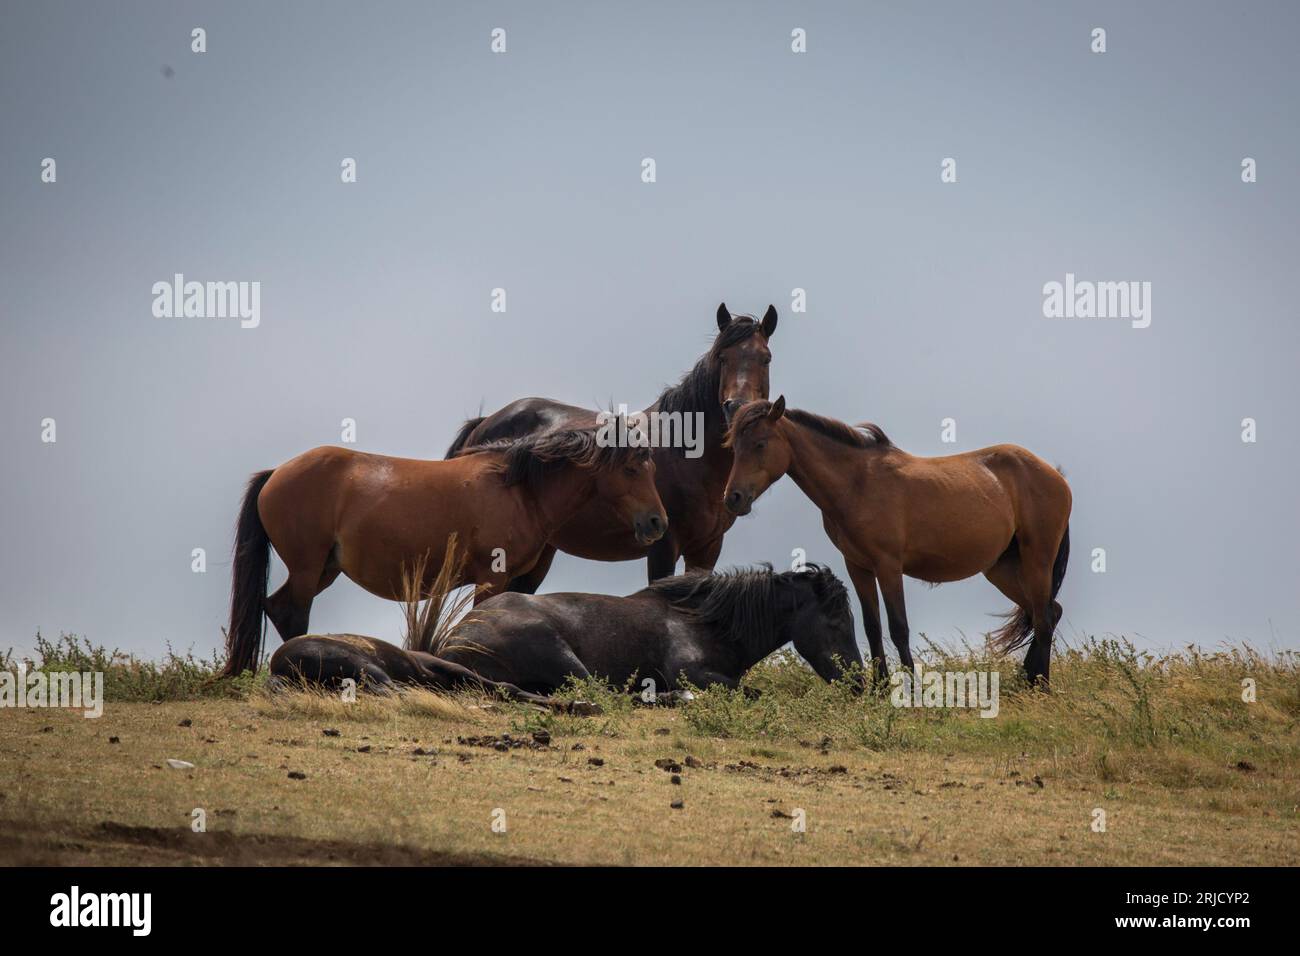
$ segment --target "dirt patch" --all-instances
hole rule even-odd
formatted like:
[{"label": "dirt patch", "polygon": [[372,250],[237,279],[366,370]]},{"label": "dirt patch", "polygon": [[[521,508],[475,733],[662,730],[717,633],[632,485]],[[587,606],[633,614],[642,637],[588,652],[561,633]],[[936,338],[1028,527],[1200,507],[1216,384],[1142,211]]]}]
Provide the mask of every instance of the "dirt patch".
[{"label": "dirt patch", "polygon": [[[107,821],[94,828],[80,828],[60,822],[41,833],[24,833],[7,828],[0,831],[0,856],[14,866],[81,865],[146,866],[207,865],[242,866],[268,865],[349,866],[544,866],[553,864],[521,857],[492,854],[445,853],[398,845],[351,843],[339,840],[312,840],[285,835],[214,832],[197,833],[188,828],[133,826]],[[53,838],[44,835],[50,831],[60,835]]]}]

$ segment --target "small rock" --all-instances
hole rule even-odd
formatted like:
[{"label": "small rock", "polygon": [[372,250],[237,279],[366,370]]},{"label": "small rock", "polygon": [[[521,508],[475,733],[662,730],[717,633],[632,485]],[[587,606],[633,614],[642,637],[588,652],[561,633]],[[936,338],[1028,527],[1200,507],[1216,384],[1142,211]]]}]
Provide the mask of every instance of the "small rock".
[{"label": "small rock", "polygon": [[688,754],[684,759],[683,763],[686,767],[694,769],[702,767],[702,762],[693,756]]},{"label": "small rock", "polygon": [[119,744],[121,739],[117,736],[110,736],[107,741],[111,744]]},{"label": "small rock", "polygon": [[551,736],[549,732],[545,730],[533,731],[532,737],[535,742],[545,746],[550,744],[551,740]]},{"label": "small rock", "polygon": [[681,765],[671,758],[660,758],[655,761],[655,766],[660,769],[673,773],[679,773],[681,770]]},{"label": "small rock", "polygon": [[322,734],[327,737],[339,737],[341,732],[337,729],[333,728],[326,728],[322,730]]},{"label": "small rock", "polygon": [[1236,763],[1236,769],[1247,773],[1252,772],[1256,769],[1254,765],[1247,761],[1243,760]]},{"label": "small rock", "polygon": [[167,757],[166,762],[168,766],[174,769],[195,769],[195,765],[193,763],[186,761]]},{"label": "small rock", "polygon": [[771,812],[771,818],[789,819],[793,819],[793,815],[786,812],[778,808],[774,808]]},{"label": "small rock", "polygon": [[1032,778],[1032,782],[1040,789],[1043,789],[1045,785],[1040,775],[1036,775]]},{"label": "small rock", "polygon": [[371,745],[368,744],[357,747],[356,750],[359,753],[370,753],[372,749]]},{"label": "small rock", "polygon": [[674,801],[670,804],[670,808],[675,809],[684,809],[684,801],[680,799]]},{"label": "small rock", "polygon": [[600,767],[604,765],[605,761],[601,758],[597,757],[589,757],[587,761],[589,765],[596,767]]},{"label": "small rock", "polygon": [[671,733],[670,729],[665,727],[655,728],[654,733],[656,735],[665,736]]},{"label": "small rock", "polygon": [[289,771],[287,775],[289,779],[299,780],[303,780],[307,779],[307,775],[305,773],[297,771]]},{"label": "small rock", "polygon": [[674,785],[681,785],[682,780],[681,776],[677,774],[673,774],[670,779],[670,782]]},{"label": "small rock", "polygon": [[185,728],[192,726],[192,719],[186,718],[179,722],[178,726]]},{"label": "small rock", "polygon": [[828,773],[835,774],[847,774],[848,771],[846,766],[842,765],[833,765],[828,768]]},{"label": "small rock", "polygon": [[54,727],[49,725],[42,727],[41,732],[44,733],[49,733],[53,731]]}]

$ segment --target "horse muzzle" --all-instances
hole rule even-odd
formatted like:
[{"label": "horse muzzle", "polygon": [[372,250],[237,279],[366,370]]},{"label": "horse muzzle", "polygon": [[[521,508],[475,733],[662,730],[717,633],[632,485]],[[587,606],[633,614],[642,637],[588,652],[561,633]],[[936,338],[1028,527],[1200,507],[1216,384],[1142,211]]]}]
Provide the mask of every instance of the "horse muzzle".
[{"label": "horse muzzle", "polygon": [[635,533],[638,543],[644,546],[652,544],[661,539],[667,530],[668,524],[667,517],[662,513],[651,513],[636,517],[634,524]]},{"label": "horse muzzle", "polygon": [[738,516],[747,515],[751,510],[754,497],[753,492],[743,492],[737,489],[726,494],[724,501],[726,507],[731,514]]}]

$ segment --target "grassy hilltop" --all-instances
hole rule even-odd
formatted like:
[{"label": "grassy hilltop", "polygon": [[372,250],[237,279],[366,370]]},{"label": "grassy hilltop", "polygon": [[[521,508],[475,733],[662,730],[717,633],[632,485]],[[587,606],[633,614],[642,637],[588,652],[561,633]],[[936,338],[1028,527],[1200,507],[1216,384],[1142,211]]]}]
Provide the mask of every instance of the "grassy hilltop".
[{"label": "grassy hilltop", "polygon": [[[0,711],[0,856],[18,863],[362,863],[1231,864],[1300,864],[1300,668],[1293,653],[1264,657],[1246,649],[1150,656],[1121,641],[1091,641],[1056,654],[1051,695],[1025,689],[1015,662],[931,647],[921,656],[927,668],[1000,672],[999,716],[985,720],[973,710],[895,708],[886,694],[855,696],[845,687],[824,684],[795,658],[778,653],[749,674],[748,693],[709,689],[679,708],[644,708],[591,682],[565,693],[601,705],[599,717],[568,717],[479,697],[409,692],[397,699],[362,698],[354,704],[320,693],[267,694],[263,675],[214,681],[218,662],[171,654],[161,663],[138,661],[68,638],[39,642],[35,666],[105,673],[104,717],[46,709]],[[204,811],[206,833],[192,830],[195,809]],[[1254,681],[1254,703],[1242,700],[1245,679]],[[168,758],[196,765],[174,770]]]}]

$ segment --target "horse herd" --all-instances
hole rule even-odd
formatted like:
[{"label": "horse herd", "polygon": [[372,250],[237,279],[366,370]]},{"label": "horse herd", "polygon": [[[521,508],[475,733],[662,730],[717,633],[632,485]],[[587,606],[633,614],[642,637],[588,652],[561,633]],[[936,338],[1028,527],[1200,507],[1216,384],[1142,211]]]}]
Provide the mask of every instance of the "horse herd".
[{"label": "horse herd", "polygon": [[[1047,686],[1053,633],[1062,613],[1057,598],[1068,560],[1071,492],[1060,472],[1023,448],[1006,444],[939,458],[904,453],[874,424],[851,425],[767,399],[777,312],[771,305],[761,319],[731,314],[723,303],[717,311],[718,336],[692,369],[643,413],[691,416],[703,423],[703,448],[693,456],[671,443],[609,442],[600,413],[542,398],[519,399],[491,415],[466,421],[442,461],[403,459],[323,446],[251,477],[237,522],[226,674],[257,668],[266,617],[285,642],[270,659],[274,678],[332,686],[347,678],[378,691],[409,683],[441,689],[472,687],[546,705],[569,677],[597,676],[617,686],[648,680],[669,697],[686,684],[736,686],[749,668],[787,642],[828,682],[851,674],[860,686],[887,677],[878,593],[902,667],[913,668],[903,590],[904,575],[937,584],[983,573],[1016,607],[990,639],[999,651],[1029,645],[1023,668],[1030,683]],[[767,488],[786,474],[819,509],[829,539],[842,553],[863,612],[872,665],[864,677],[846,587],[824,566],[779,573],[768,567],[714,573],[725,533]],[[311,604],[342,573],[372,593],[417,607],[423,596],[441,612],[449,591],[471,584],[474,610],[457,623],[429,619],[409,630],[406,649],[358,635],[308,635]],[[627,597],[580,593],[537,594],[557,550],[596,561],[646,558],[649,586]],[[267,596],[271,547],[289,570],[285,584]]]}]

